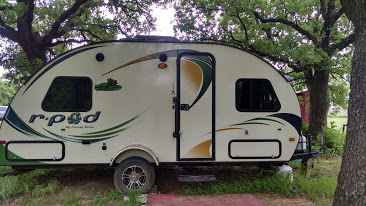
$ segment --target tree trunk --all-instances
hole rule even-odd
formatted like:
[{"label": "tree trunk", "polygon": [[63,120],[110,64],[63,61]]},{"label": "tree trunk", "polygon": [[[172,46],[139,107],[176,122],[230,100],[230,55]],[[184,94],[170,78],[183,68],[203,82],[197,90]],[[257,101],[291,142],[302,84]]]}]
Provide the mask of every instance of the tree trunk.
[{"label": "tree trunk", "polygon": [[28,63],[29,63],[28,67],[30,67],[29,70],[31,75],[37,72],[47,61],[47,48],[43,46],[42,45],[35,37],[21,36],[21,38],[19,42],[18,41],[19,44],[22,48],[27,58]]},{"label": "tree trunk", "polygon": [[355,206],[362,206],[366,205],[366,48],[366,0],[361,0],[347,1],[343,0],[342,3],[345,8],[347,16],[351,19],[355,27],[356,37],[354,55],[352,60],[351,89],[348,116],[348,122],[347,137],[343,159],[340,173],[338,177],[338,183],[333,206],[346,206],[350,205]]},{"label": "tree trunk", "polygon": [[309,129],[309,133],[315,138],[323,134],[324,129],[326,128],[327,122],[327,116],[330,102],[329,97],[329,70],[323,70],[307,71],[305,74],[306,84],[308,88],[310,97],[310,106]]},{"label": "tree trunk", "polygon": [[46,51],[47,53],[47,48],[40,46],[40,44],[35,42],[23,41],[18,43],[21,46],[27,57],[29,62],[32,64],[36,64],[37,62],[38,61],[42,61],[40,62],[45,63],[47,62]]}]

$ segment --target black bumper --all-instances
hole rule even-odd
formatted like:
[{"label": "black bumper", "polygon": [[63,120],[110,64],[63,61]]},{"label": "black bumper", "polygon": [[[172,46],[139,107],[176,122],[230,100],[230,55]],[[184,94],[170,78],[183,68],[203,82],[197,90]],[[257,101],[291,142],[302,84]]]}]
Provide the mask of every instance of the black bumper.
[{"label": "black bumper", "polygon": [[316,158],[320,156],[320,153],[318,152],[305,152],[301,153],[295,153],[291,158],[291,160],[299,160],[297,159],[307,160],[312,158]]}]

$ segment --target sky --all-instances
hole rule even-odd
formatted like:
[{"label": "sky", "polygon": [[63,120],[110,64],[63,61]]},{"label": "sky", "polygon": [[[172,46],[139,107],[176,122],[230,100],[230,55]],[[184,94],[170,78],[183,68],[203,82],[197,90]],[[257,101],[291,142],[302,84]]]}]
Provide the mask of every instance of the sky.
[{"label": "sky", "polygon": [[173,28],[175,11],[172,5],[170,5],[165,8],[161,7],[157,7],[153,9],[153,15],[156,19],[156,30],[151,32],[150,34],[153,35],[172,36],[174,36],[174,33]]},{"label": "sky", "polygon": [[[164,8],[165,7],[157,7],[153,8],[153,15],[156,19],[156,28],[155,30],[150,32],[150,35],[172,36],[174,36],[174,32],[173,28],[174,20],[175,10],[172,5],[169,5]],[[3,76],[4,72],[5,72],[3,68],[1,66],[0,69],[0,77]]]}]

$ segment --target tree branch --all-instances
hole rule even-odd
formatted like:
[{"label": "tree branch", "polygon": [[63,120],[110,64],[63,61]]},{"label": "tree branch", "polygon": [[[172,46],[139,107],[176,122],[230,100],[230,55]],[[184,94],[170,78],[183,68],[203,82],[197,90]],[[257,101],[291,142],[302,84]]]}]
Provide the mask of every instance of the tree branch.
[{"label": "tree branch", "polygon": [[5,23],[1,17],[0,15],[0,36],[7,38],[15,42],[19,41],[18,40],[18,34],[15,29],[14,29]]},{"label": "tree branch", "polygon": [[52,42],[52,39],[56,38],[61,36],[63,34],[60,34],[60,28],[62,24],[63,23],[77,12],[82,5],[88,1],[89,0],[75,0],[74,4],[69,8],[62,13],[59,17],[51,26],[51,28],[49,32],[43,37],[43,42],[48,43]]},{"label": "tree branch", "polygon": [[237,9],[236,14],[236,16],[239,21],[241,28],[244,30],[246,43],[249,43],[249,38],[247,29],[246,25],[242,19],[241,19],[239,11]]},{"label": "tree branch", "polygon": [[90,30],[86,29],[76,29],[76,31],[78,31],[82,33],[82,34],[86,33],[93,37],[94,38],[98,40],[103,40],[103,38],[102,38]]},{"label": "tree branch", "polygon": [[335,0],[328,0],[328,3],[324,2],[326,1],[321,1],[321,7],[322,15],[324,20],[323,29],[323,36],[322,36],[320,45],[330,56],[332,52],[332,51],[329,47],[331,36],[332,29],[334,25],[337,21],[344,13],[343,7],[337,11],[335,3]]},{"label": "tree branch", "polygon": [[90,43],[93,41],[86,39],[81,40],[75,39],[68,39],[63,41],[61,40],[57,41],[50,44],[48,44],[52,47],[62,44],[75,43],[79,44],[84,43]]},{"label": "tree branch", "polygon": [[262,23],[280,23],[288,26],[292,28],[310,40],[317,46],[319,45],[319,43],[318,39],[314,35],[297,24],[293,22],[286,19],[278,18],[265,18],[261,16],[260,15],[258,12],[254,12],[255,17]]},{"label": "tree branch", "polygon": [[[17,18],[17,27],[19,32],[21,33],[25,33],[32,34],[32,26],[34,15],[33,15],[35,4],[34,5],[34,0],[19,0],[19,2],[23,2],[25,6],[25,10],[22,15]],[[28,37],[33,36],[31,35],[27,35]]]},{"label": "tree branch", "polygon": [[281,62],[286,64],[295,71],[297,72],[301,72],[305,70],[306,68],[305,66],[299,65],[299,64],[292,61],[288,58],[283,56],[274,56],[269,53],[257,50],[257,49],[252,46],[249,46],[248,50],[262,57],[266,58],[271,61],[276,62]]},{"label": "tree branch", "polygon": [[[253,45],[246,44],[243,42],[235,38],[232,32],[228,31],[233,42],[231,42],[231,45],[234,41],[236,43],[234,44],[244,49],[246,49],[253,53],[257,55],[265,58],[271,61],[276,62],[280,62],[286,64],[290,67],[296,72],[300,72],[305,70],[307,68],[304,66],[299,64],[292,61],[288,58],[283,56],[276,56],[272,55],[269,53],[257,50]],[[230,41],[225,43],[229,43],[230,45]]]},{"label": "tree branch", "polygon": [[336,49],[341,50],[342,50],[347,47],[355,41],[355,34],[354,33],[350,34],[350,35],[339,42],[330,46],[331,51],[335,51]]}]

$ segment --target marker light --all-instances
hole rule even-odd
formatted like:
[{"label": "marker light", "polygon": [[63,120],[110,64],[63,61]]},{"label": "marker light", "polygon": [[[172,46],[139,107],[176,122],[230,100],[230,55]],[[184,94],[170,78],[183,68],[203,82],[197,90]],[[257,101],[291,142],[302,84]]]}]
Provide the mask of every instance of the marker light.
[{"label": "marker light", "polygon": [[0,145],[2,145],[6,144],[6,141],[4,140],[0,140]]},{"label": "marker light", "polygon": [[158,66],[159,69],[165,69],[169,66],[165,63],[159,63]]}]

